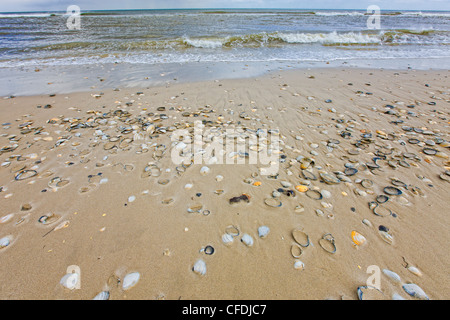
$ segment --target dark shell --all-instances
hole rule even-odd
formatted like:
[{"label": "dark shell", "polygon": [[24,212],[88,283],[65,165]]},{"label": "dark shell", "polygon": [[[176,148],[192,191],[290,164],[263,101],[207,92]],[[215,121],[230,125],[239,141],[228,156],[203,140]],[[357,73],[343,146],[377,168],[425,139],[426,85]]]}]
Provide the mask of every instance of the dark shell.
[{"label": "dark shell", "polygon": [[344,172],[347,176],[351,176],[355,175],[358,171],[356,168],[346,168]]},{"label": "dark shell", "polygon": [[383,190],[386,194],[391,195],[401,195],[403,192],[399,189],[395,187],[389,186],[387,188],[386,186]]},{"label": "dark shell", "polygon": [[306,190],[306,195],[310,198],[316,200],[321,200],[323,197],[321,193],[319,191],[310,189],[307,192]]},{"label": "dark shell", "polygon": [[389,199],[389,197],[385,195],[379,195],[376,197],[376,201],[381,204],[384,203],[386,203]]}]

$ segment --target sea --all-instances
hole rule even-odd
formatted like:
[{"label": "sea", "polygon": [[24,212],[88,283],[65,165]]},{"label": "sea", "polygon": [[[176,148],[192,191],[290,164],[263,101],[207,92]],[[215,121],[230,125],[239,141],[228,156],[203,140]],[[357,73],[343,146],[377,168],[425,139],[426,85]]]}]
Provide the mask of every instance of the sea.
[{"label": "sea", "polygon": [[357,67],[435,69],[450,69],[450,11],[403,11],[331,10],[264,9],[206,9],[85,11],[81,8],[80,13],[56,11],[52,12],[0,13],[0,95],[33,94],[40,92],[76,91],[88,87],[140,86],[166,83],[170,81],[201,80],[260,75],[265,72],[289,68],[336,67]]}]

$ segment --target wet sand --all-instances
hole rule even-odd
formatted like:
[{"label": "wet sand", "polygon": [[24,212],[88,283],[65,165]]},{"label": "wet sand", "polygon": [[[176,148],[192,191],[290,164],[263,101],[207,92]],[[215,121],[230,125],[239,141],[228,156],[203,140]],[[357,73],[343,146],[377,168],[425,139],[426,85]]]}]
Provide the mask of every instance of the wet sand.
[{"label": "wet sand", "polygon": [[[349,69],[300,70],[276,72],[256,78],[184,83],[159,87],[107,90],[65,94],[15,97],[0,100],[1,135],[0,176],[1,218],[11,214],[0,223],[0,239],[9,236],[9,244],[1,249],[0,299],[91,299],[104,290],[109,291],[109,299],[194,299],[280,299],[291,300],[314,299],[358,299],[357,288],[366,285],[369,265],[393,271],[401,278],[400,284],[381,272],[381,297],[412,299],[401,285],[415,282],[431,300],[450,298],[448,269],[449,217],[449,143],[449,71]],[[190,128],[196,119],[219,128],[271,129],[280,132],[281,154],[277,179],[258,174],[259,164],[194,164],[179,172],[171,159],[171,126]],[[393,213],[387,216],[377,216],[369,206],[395,178],[406,185],[397,187],[402,195],[391,195],[383,206]],[[309,236],[310,244],[297,259],[291,255],[293,229],[300,229]],[[281,181],[292,183],[292,195],[280,194],[281,207],[269,207],[264,202],[281,186]],[[80,273],[79,288],[69,290],[59,283],[71,265]],[[294,187],[308,184],[308,189],[327,190],[332,196],[316,201]],[[308,169],[318,180],[303,179],[300,156],[314,159],[314,163]],[[231,224],[241,232],[230,245],[225,245],[221,238]],[[336,253],[322,249],[320,239],[329,232],[335,239]],[[127,291],[122,288],[125,274],[139,272],[139,281]],[[340,184],[327,184],[318,177],[321,172],[341,176]],[[206,274],[202,276],[191,271],[198,258],[206,263]],[[364,235],[365,243],[357,246],[351,239],[352,230]],[[245,232],[255,240],[251,248],[239,241]],[[229,203],[229,199],[244,194],[249,195],[249,202]],[[265,238],[258,237],[258,227],[265,225],[271,229]],[[160,170],[152,176],[143,171],[150,163]],[[379,227],[393,237],[393,243],[384,242]],[[188,206],[201,203],[202,212],[187,212]],[[143,123],[167,129],[143,131]],[[346,166],[359,169],[355,175],[343,174]],[[368,178],[374,185],[366,188],[358,182]],[[215,249],[210,256],[200,250],[209,245]],[[304,270],[293,268],[296,259],[304,263]],[[200,169],[205,165],[211,169],[207,175],[200,175]],[[421,271],[419,276],[406,268],[412,265]],[[110,138],[118,136],[118,141],[108,144]],[[305,209],[299,213],[294,209],[300,205]],[[186,191],[185,184],[194,185]]]}]

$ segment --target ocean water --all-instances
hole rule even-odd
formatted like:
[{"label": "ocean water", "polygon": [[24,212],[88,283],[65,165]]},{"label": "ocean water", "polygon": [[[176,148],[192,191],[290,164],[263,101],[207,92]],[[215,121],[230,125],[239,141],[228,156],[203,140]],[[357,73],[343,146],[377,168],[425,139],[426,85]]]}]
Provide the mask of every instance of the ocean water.
[{"label": "ocean water", "polygon": [[101,11],[81,12],[79,30],[71,30],[66,26],[70,16],[64,12],[10,13],[0,14],[0,74],[28,68],[55,68],[59,66],[67,68],[125,64],[130,65],[130,69],[155,68],[177,64],[188,65],[203,63],[253,64],[258,63],[270,64],[279,63],[301,64],[345,62],[351,64],[360,61],[390,61],[390,65],[396,66],[398,61],[427,61],[425,67],[446,68],[450,67],[450,12],[408,11],[381,11],[379,18],[379,29],[369,29],[367,23],[372,16],[365,11],[351,10],[259,10],[252,9],[219,10],[161,10]]}]

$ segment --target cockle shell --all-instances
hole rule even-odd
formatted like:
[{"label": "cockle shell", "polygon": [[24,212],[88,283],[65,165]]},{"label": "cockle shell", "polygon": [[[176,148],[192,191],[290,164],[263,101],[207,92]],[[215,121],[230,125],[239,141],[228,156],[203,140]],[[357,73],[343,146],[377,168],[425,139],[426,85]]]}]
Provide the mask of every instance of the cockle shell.
[{"label": "cockle shell", "polygon": [[233,243],[233,236],[229,234],[223,234],[222,236],[222,240],[225,245],[231,245],[229,244]]},{"label": "cockle shell", "polygon": [[242,242],[246,245],[250,247],[251,246],[255,243],[254,242],[253,238],[249,235],[247,234],[243,234],[241,239],[241,243]]},{"label": "cockle shell", "polygon": [[206,273],[206,264],[202,259],[198,259],[200,260],[197,260],[193,267],[192,271],[200,275],[205,275]]},{"label": "cockle shell", "polygon": [[68,273],[61,278],[60,283],[63,286],[68,289],[72,290],[76,287],[79,280],[80,275],[77,273]]},{"label": "cockle shell", "polygon": [[258,229],[258,234],[260,238],[265,238],[268,234],[270,232],[270,228],[266,226],[260,226]]}]

